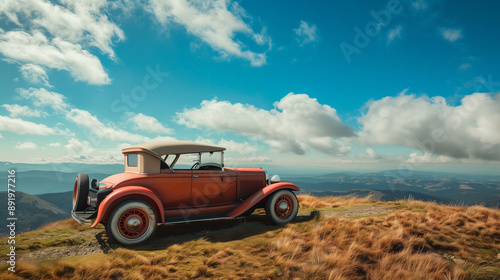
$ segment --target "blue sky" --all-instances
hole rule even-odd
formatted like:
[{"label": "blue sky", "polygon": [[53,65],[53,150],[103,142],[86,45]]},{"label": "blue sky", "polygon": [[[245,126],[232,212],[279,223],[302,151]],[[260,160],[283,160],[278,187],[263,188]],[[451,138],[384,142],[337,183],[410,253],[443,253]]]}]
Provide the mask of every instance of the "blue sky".
[{"label": "blue sky", "polygon": [[497,18],[500,5],[497,1],[400,1],[191,1],[184,0],[116,1],[93,0],[84,2],[35,0],[9,1],[0,7],[0,125],[1,161],[43,163],[60,162],[108,163],[122,161],[120,149],[137,143],[158,140],[190,140],[227,146],[227,164],[239,166],[275,166],[324,171],[346,170],[363,171],[405,168],[427,170],[498,174],[500,167],[500,77],[499,61],[500,23]]}]

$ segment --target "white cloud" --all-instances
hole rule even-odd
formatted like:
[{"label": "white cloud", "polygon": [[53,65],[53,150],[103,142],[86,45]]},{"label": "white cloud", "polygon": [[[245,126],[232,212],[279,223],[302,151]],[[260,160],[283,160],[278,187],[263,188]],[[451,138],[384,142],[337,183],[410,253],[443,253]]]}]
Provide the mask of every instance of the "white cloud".
[{"label": "white cloud", "polygon": [[108,4],[110,9],[112,10],[116,10],[120,13],[119,14],[127,17],[131,16],[133,11],[141,4],[140,1],[132,0],[116,0],[114,1],[110,1]]},{"label": "white cloud", "polygon": [[18,143],[15,147],[16,149],[23,150],[33,150],[39,148],[37,147],[39,146],[32,142],[24,142],[22,143]]},{"label": "white cloud", "polygon": [[486,160],[500,160],[500,93],[493,97],[485,93],[475,93],[464,97],[459,106],[448,105],[443,97],[438,96],[431,98],[412,95],[406,95],[405,91],[397,97],[388,97],[368,103],[368,112],[358,119],[363,128],[359,135],[364,144],[374,144],[401,145],[418,149],[438,155],[443,155],[455,158],[476,158]]},{"label": "white cloud", "polygon": [[95,149],[91,147],[91,145],[88,141],[84,141],[82,142],[75,138],[73,138],[68,141],[68,144],[64,146],[68,151],[78,155],[83,154],[89,154],[95,151]]},{"label": "white cloud", "polygon": [[271,50],[273,46],[272,40],[270,36],[267,33],[267,29],[268,28],[264,27],[263,28],[259,34],[254,34],[254,39],[257,44],[261,45],[268,44],[268,50]]},{"label": "white cloud", "polygon": [[111,81],[98,58],[89,52],[92,48],[97,48],[112,59],[116,60],[113,48],[113,41],[119,41],[125,38],[123,31],[114,23],[110,21],[107,12],[109,7],[115,9],[117,2],[109,3],[105,0],[74,1],[68,0],[55,1],[41,0],[3,0],[0,9],[0,17],[4,16],[8,21],[7,30],[0,29],[0,51],[9,62],[22,64],[20,69],[24,78],[30,82],[39,83],[49,86],[46,68],[69,71],[76,80],[83,81],[96,85],[109,84]]},{"label": "white cloud", "polygon": [[473,66],[469,63],[465,63],[463,64],[457,69],[462,70],[466,70],[470,68],[471,67]]},{"label": "white cloud", "polygon": [[159,134],[169,134],[173,133],[173,130],[162,125],[156,118],[139,113],[139,114],[130,113],[130,117],[129,122],[131,122],[135,124],[135,125],[134,129],[138,130],[142,130],[148,132]]},{"label": "white cloud", "polygon": [[416,153],[414,153],[410,154],[408,159],[407,160],[408,163],[443,163],[456,162],[457,160],[444,155],[436,156],[426,152],[424,155],[420,155]]},{"label": "white cloud", "polygon": [[73,77],[77,80],[99,85],[104,84],[109,84],[111,81],[103,68],[99,59],[86,50],[82,49],[81,45],[69,42],[57,37],[50,40],[43,34],[39,31],[35,31],[31,34],[21,31],[9,31],[7,32],[0,32],[0,52],[7,58],[22,62],[40,65],[50,68],[69,71]]},{"label": "white cloud", "polygon": [[38,88],[40,89],[32,88],[27,89],[18,89],[19,94],[24,98],[33,100],[33,104],[38,107],[48,106],[52,108],[57,111],[64,111],[69,105],[65,102],[66,98],[64,95],[54,92],[47,91],[45,88]]},{"label": "white cloud", "polygon": [[242,143],[236,142],[232,140],[221,139],[220,141],[216,143],[212,140],[200,137],[198,137],[195,141],[195,142],[204,143],[209,145],[213,145],[220,146],[226,148],[228,152],[240,154],[253,154],[257,153],[258,149],[256,146],[252,145],[247,142]]},{"label": "white cloud", "polygon": [[303,46],[307,44],[315,42],[318,40],[317,35],[317,29],[316,25],[311,25],[311,26],[306,22],[302,20],[300,23],[300,26],[296,29],[294,29],[294,31],[297,36],[297,41],[301,44],[299,45]]},{"label": "white cloud", "polygon": [[132,146],[132,144],[128,143],[122,143],[117,146],[118,150],[120,150],[120,151],[125,148]]},{"label": "white cloud", "polygon": [[361,154],[358,154],[357,157],[361,159],[366,159],[375,160],[383,158],[375,151],[371,148],[366,148],[366,152]]},{"label": "white cloud", "polygon": [[56,148],[61,146],[62,145],[58,142],[54,142],[52,143],[51,143],[47,146],[52,147]]},{"label": "white cloud", "polygon": [[131,141],[136,143],[141,142],[147,142],[151,140],[150,138],[128,132],[124,130],[113,127],[111,123],[107,125],[99,121],[97,117],[92,115],[87,111],[74,108],[67,113],[66,118],[71,121],[80,126],[87,129],[93,133],[96,137],[102,139],[106,139],[114,141]]},{"label": "white cloud", "polygon": [[226,148],[229,152],[232,152],[242,154],[254,154],[258,152],[258,148],[256,146],[252,145],[247,142],[242,143],[236,142],[232,140],[221,139],[217,144],[217,146],[221,146]]},{"label": "white cloud", "polygon": [[52,87],[51,86],[48,81],[48,76],[44,68],[37,65],[32,64],[28,63],[28,64],[23,65],[20,67],[21,73],[24,79],[29,82],[37,84],[42,84],[48,87]]},{"label": "white cloud", "polygon": [[17,118],[12,118],[0,115],[0,131],[7,131],[23,135],[23,134],[44,135],[54,134],[55,133],[54,129],[50,128],[43,124],[39,124],[27,121]]},{"label": "white cloud", "polygon": [[351,148],[343,142],[331,137],[346,137],[355,136],[352,128],[342,123],[334,108],[319,103],[315,98],[311,98],[307,95],[290,93],[279,101],[274,103],[274,109],[268,111],[239,103],[232,104],[228,101],[206,100],[202,102],[200,108],[191,108],[177,114],[177,122],[191,128],[206,127],[218,130],[230,131],[262,140],[269,145],[283,151],[291,151],[297,154],[304,154],[310,147],[327,154],[336,155],[347,154]]},{"label": "white cloud", "polygon": [[462,29],[443,28],[441,28],[441,34],[443,38],[451,42],[454,42],[463,37],[462,33]]},{"label": "white cloud", "polygon": [[397,36],[397,38],[401,38],[401,34],[402,30],[403,29],[401,25],[400,25],[395,28],[390,30],[389,31],[387,37],[387,44],[390,44]]},{"label": "white cloud", "polygon": [[10,117],[15,118],[20,116],[29,117],[41,117],[42,115],[41,111],[31,109],[27,106],[23,106],[16,104],[5,104],[1,106],[3,107],[10,113]]},{"label": "white cloud", "polygon": [[5,14],[13,23],[26,29],[36,29],[45,31],[53,37],[76,44],[83,44],[90,47],[95,47],[114,59],[115,54],[112,48],[114,38],[120,40],[124,39],[124,33],[117,25],[110,21],[105,12],[108,5],[107,1],[103,0],[78,1],[64,0],[60,1],[58,5],[46,0],[4,0],[0,10],[0,14]]},{"label": "white cloud", "polygon": [[159,22],[165,25],[176,23],[185,27],[187,32],[199,38],[224,57],[228,57],[233,56],[248,60],[252,66],[261,66],[266,64],[266,57],[265,53],[257,53],[249,50],[245,50],[243,43],[234,39],[236,33],[241,33],[255,40],[257,44],[262,44],[268,37],[261,34],[256,34],[242,18],[247,17],[245,10],[235,1],[229,8],[228,4],[231,2],[225,0],[205,1],[196,0],[192,1],[184,0],[151,0],[149,8]]},{"label": "white cloud", "polygon": [[62,128],[56,127],[55,126],[56,133],[57,135],[70,137],[74,137],[75,135],[75,133],[70,130],[66,127],[64,127],[62,123],[58,123],[57,125],[62,126]]}]

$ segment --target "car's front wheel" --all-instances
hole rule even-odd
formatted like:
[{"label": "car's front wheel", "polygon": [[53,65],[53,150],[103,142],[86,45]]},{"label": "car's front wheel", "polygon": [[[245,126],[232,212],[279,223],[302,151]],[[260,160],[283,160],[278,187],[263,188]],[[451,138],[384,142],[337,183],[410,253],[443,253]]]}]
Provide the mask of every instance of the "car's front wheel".
[{"label": "car's front wheel", "polygon": [[117,242],[124,245],[135,245],[143,242],[150,238],[155,232],[157,226],[155,213],[150,205],[142,201],[128,201],[118,206],[113,212],[106,225],[108,236],[112,237]]},{"label": "car's front wheel", "polygon": [[265,208],[266,214],[275,224],[279,225],[283,225],[288,223],[292,221],[296,217],[299,207],[297,199],[294,193],[288,190],[281,190],[274,193],[267,199]]}]

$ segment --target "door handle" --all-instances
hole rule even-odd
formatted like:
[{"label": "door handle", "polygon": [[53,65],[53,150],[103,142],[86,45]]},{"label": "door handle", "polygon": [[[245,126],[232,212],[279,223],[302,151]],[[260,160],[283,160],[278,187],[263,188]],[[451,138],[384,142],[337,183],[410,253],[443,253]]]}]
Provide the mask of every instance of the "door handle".
[{"label": "door handle", "polygon": [[200,176],[196,175],[191,176],[194,178],[198,178]]}]

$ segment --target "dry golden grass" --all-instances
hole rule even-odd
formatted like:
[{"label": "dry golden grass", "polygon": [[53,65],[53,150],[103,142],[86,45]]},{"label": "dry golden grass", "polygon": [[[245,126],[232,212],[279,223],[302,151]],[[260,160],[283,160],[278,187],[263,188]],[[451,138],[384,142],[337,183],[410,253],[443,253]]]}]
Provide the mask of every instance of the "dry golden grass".
[{"label": "dry golden grass", "polygon": [[[466,207],[448,206],[411,200],[385,203],[382,207],[393,207],[396,211],[384,216],[372,216],[355,219],[331,217],[294,223],[281,228],[263,225],[257,222],[242,223],[231,228],[208,232],[204,237],[168,245],[162,248],[147,251],[130,248],[118,248],[106,254],[97,254],[53,261],[43,261],[39,263],[18,263],[16,274],[9,273],[4,265],[0,270],[0,279],[222,279],[500,279],[500,260],[497,256],[500,252],[500,211],[479,206]],[[361,199],[351,197],[318,199],[310,196],[299,196],[303,207],[315,208],[344,207],[372,203],[369,198]],[[261,226],[260,231],[242,238],[242,233]],[[63,222],[61,228],[74,226]]]},{"label": "dry golden grass", "polygon": [[320,197],[322,198],[304,194],[302,194],[297,196],[301,208],[330,208],[347,207],[358,204],[362,204],[375,203],[370,196],[363,198],[359,198],[355,196],[336,196]]},{"label": "dry golden grass", "polygon": [[[284,229],[275,242],[276,248],[276,260],[287,272],[286,277],[296,276],[299,270],[299,277],[305,279],[489,279],[500,279],[500,260],[497,256],[500,252],[500,211],[479,206],[465,207],[446,206],[411,200],[406,200],[388,204],[402,209],[386,216],[370,217],[353,220],[333,217],[317,223],[312,229],[304,230],[297,224],[291,225]],[[407,210],[417,208],[417,212]],[[314,204],[320,207],[325,207],[321,204]]]}]

